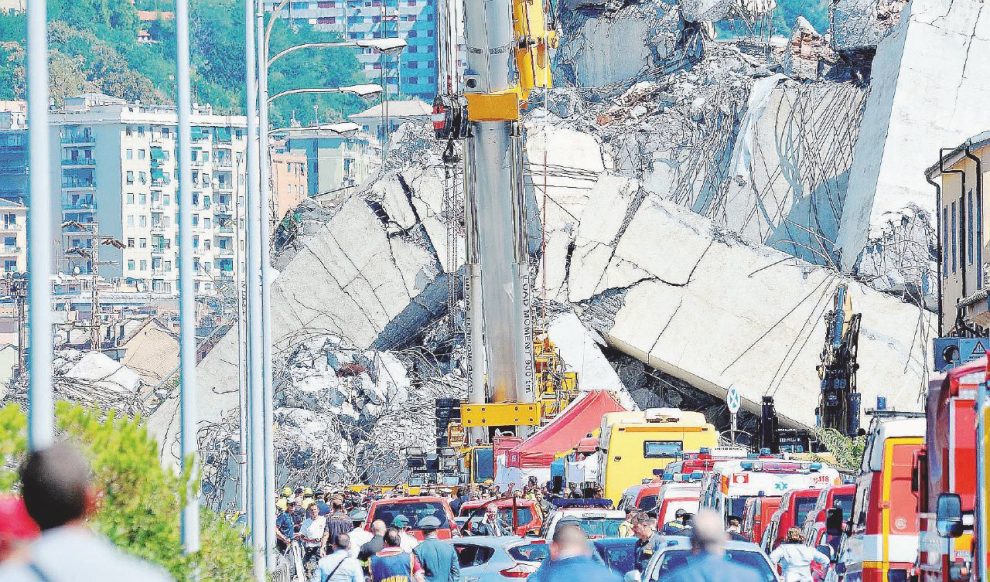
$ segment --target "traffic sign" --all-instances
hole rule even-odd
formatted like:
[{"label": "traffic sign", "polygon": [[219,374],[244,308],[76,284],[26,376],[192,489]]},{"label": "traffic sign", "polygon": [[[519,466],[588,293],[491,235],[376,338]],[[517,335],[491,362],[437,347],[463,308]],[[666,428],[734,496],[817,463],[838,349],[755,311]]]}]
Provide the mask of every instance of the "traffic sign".
[{"label": "traffic sign", "polygon": [[730,386],[727,392],[726,399],[726,404],[730,413],[734,415],[740,410],[741,400],[738,390],[735,386]]}]

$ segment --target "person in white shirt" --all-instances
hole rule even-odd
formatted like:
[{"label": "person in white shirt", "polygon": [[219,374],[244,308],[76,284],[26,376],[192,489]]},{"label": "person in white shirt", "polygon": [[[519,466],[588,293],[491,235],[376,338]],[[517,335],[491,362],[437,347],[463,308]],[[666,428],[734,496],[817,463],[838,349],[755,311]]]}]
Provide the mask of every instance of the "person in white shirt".
[{"label": "person in white shirt", "polygon": [[784,542],[770,554],[769,559],[776,566],[781,568],[783,582],[810,582],[814,580],[811,570],[811,563],[817,563],[824,567],[829,566],[830,558],[815,549],[804,544],[804,536],[799,528],[789,528]]},{"label": "person in white shirt", "polygon": [[418,546],[419,542],[416,537],[409,533],[409,529],[410,525],[409,520],[405,515],[399,514],[393,520],[392,527],[398,529],[400,533],[400,547],[403,551],[411,553]]},{"label": "person in white shirt", "polygon": [[315,567],[315,563],[325,554],[322,542],[322,537],[326,527],[326,517],[319,515],[319,507],[314,503],[307,508],[307,516],[302,523],[297,536],[304,549],[303,562],[309,572]]},{"label": "person in white shirt", "polygon": [[352,545],[349,535],[345,533],[336,535],[332,542],[333,552],[320,560],[310,582],[364,582],[364,575],[359,561],[348,554],[348,548]]},{"label": "person in white shirt", "polygon": [[349,534],[350,544],[348,550],[348,554],[353,558],[357,559],[359,555],[361,547],[366,543],[372,540],[374,536],[372,532],[365,529],[368,512],[362,509],[357,509],[351,512],[350,517],[355,527]]}]

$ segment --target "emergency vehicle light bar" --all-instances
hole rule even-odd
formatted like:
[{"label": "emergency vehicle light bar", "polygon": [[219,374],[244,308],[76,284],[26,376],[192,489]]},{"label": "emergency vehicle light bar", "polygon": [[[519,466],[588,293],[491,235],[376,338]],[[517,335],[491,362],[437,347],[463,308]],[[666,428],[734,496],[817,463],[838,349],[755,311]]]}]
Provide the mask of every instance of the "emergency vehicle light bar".
[{"label": "emergency vehicle light bar", "polygon": [[774,473],[803,473],[816,472],[822,470],[822,464],[816,462],[812,463],[780,462],[754,461],[749,460],[740,462],[741,468],[746,471]]},{"label": "emergency vehicle light bar", "polygon": [[561,509],[568,508],[610,508],[612,505],[612,501],[608,499],[595,498],[581,499],[567,499],[555,498],[550,502],[556,507]]}]

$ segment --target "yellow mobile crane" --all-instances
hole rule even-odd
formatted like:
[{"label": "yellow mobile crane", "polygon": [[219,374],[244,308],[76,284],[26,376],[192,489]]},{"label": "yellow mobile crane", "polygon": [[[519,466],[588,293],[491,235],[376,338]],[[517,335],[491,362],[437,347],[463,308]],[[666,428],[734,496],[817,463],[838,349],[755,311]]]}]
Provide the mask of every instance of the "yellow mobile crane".
[{"label": "yellow mobile crane", "polygon": [[542,0],[464,0],[465,69],[462,77],[458,74],[452,34],[454,17],[441,1],[438,38],[441,43],[440,92],[434,101],[433,124],[437,138],[447,142],[446,160],[454,159],[454,143],[463,139],[465,200],[465,330],[469,354],[470,402],[461,406],[459,424],[452,425],[449,436],[460,440],[462,460],[474,482],[484,475],[475,470],[478,454],[490,458],[491,437],[509,430],[523,438],[549,414],[554,415],[576,394],[576,378],[562,374],[555,348],[545,336],[534,342],[523,192],[523,134],[519,116],[534,88],[551,88],[550,51],[558,42]]}]

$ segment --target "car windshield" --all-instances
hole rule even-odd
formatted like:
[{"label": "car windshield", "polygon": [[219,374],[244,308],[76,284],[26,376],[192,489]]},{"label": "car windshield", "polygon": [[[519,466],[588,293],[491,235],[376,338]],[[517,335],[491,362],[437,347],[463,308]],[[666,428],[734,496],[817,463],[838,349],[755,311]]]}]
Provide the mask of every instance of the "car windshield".
[{"label": "car windshield", "polygon": [[668,522],[676,517],[676,513],[679,509],[683,509],[686,513],[693,514],[697,512],[699,507],[699,502],[696,500],[675,500],[667,501],[663,516],[657,516],[666,522]]},{"label": "car windshield", "polygon": [[[766,582],[776,582],[776,578],[769,565],[760,552],[749,550],[737,550],[727,549],[725,559],[736,564],[750,567],[758,572],[760,579]],[[682,550],[669,550],[662,555],[659,568],[652,570],[649,582],[654,582],[665,579],[677,570],[688,564],[692,556],[688,549]]]},{"label": "car windshield", "polygon": [[518,561],[538,562],[542,562],[549,556],[550,548],[549,544],[543,543],[531,543],[512,547],[507,550],[508,554],[514,559]]},{"label": "car windshield", "polygon": [[577,522],[588,536],[592,538],[614,537],[618,536],[619,527],[623,521],[622,517],[610,518],[603,517],[568,517],[566,521],[573,522]]},{"label": "car windshield", "polygon": [[817,503],[817,498],[813,497],[809,497],[807,498],[799,498],[794,501],[793,499],[796,511],[795,518],[796,519],[795,523],[803,525],[809,512],[812,511]]},{"label": "car windshield", "polygon": [[658,495],[646,495],[639,500],[638,509],[645,511],[651,511],[656,509],[657,505]]},{"label": "car windshield", "polygon": [[380,503],[374,510],[373,519],[383,521],[387,524],[391,524],[397,515],[404,515],[409,521],[413,529],[420,520],[428,516],[433,516],[440,520],[440,527],[445,528],[449,527],[447,515],[443,505],[439,502],[409,502],[405,503]]},{"label": "car windshield", "polygon": [[635,543],[596,543],[595,548],[599,556],[605,563],[608,567],[622,575],[634,569],[636,565],[635,560]]}]

